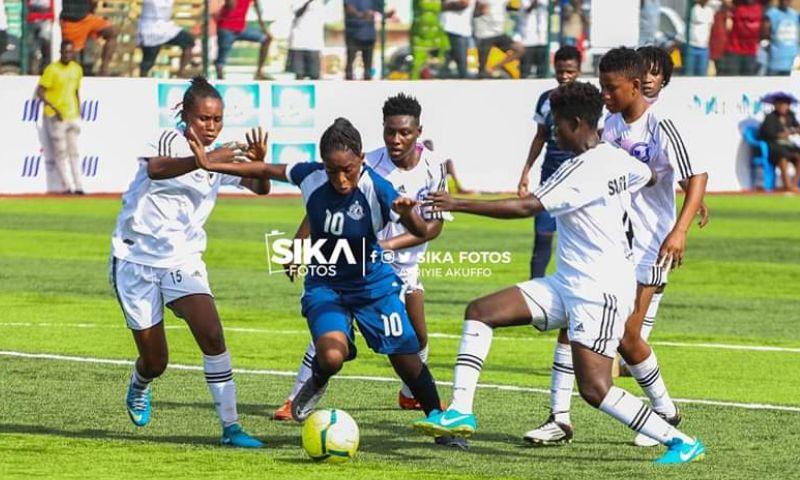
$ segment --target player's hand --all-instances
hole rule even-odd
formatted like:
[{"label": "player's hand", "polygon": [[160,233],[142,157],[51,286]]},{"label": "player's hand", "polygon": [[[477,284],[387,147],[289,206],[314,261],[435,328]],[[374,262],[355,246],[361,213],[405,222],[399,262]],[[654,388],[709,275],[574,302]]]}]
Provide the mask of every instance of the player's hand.
[{"label": "player's hand", "polygon": [[430,207],[432,212],[443,212],[453,210],[456,204],[456,200],[453,199],[447,191],[436,191],[428,194],[425,198],[423,206]]},{"label": "player's hand", "polygon": [[249,133],[246,133],[247,149],[244,154],[250,161],[259,162],[264,162],[267,154],[267,144],[268,134],[260,127],[252,129]]},{"label": "player's hand", "polygon": [[517,194],[519,198],[524,198],[530,195],[529,187],[529,182],[527,174],[524,174],[521,178],[518,184]]},{"label": "player's hand", "polygon": [[204,145],[191,127],[189,126],[187,140],[191,150],[195,158],[195,163],[197,167],[204,170],[208,170],[211,164],[206,153]]},{"label": "player's hand", "polygon": [[698,224],[701,229],[707,225],[709,221],[709,209],[703,200],[697,214],[701,217]]},{"label": "player's hand", "polygon": [[679,268],[682,264],[686,243],[686,232],[679,230],[673,230],[665,239],[662,244],[659,254],[658,265],[671,269]]},{"label": "player's hand", "polygon": [[409,216],[417,204],[417,202],[411,198],[399,196],[392,204],[392,209],[401,216]]}]

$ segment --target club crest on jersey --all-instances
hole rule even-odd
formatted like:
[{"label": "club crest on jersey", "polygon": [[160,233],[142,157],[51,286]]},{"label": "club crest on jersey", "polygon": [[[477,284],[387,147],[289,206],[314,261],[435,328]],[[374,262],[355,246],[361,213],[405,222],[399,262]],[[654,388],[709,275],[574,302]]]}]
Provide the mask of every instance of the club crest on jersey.
[{"label": "club crest on jersey", "polygon": [[347,211],[347,216],[356,221],[361,220],[364,216],[364,209],[357,199],[350,206]]}]

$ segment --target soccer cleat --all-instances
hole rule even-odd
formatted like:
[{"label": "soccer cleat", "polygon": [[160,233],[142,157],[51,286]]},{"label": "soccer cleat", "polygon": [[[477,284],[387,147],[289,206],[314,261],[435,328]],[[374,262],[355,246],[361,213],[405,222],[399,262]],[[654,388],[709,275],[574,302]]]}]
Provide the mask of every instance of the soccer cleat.
[{"label": "soccer cleat", "polygon": [[435,444],[440,446],[457,449],[464,450],[469,450],[469,445],[466,439],[460,437],[449,435],[444,436],[439,436],[435,437]]},{"label": "soccer cleat", "polygon": [[398,404],[401,410],[421,410],[422,408],[419,402],[413,397],[406,397],[401,390],[398,394]]},{"label": "soccer cleat", "polygon": [[292,400],[286,400],[282,406],[276,410],[273,414],[273,420],[280,421],[289,421],[293,420],[292,413]]},{"label": "soccer cleat", "polygon": [[670,465],[686,463],[702,460],[705,456],[705,449],[704,445],[699,439],[695,439],[692,444],[684,443],[680,438],[675,438],[667,444],[668,449],[664,455],[653,462],[657,465]]},{"label": "soccer cleat", "polygon": [[[642,447],[651,447],[656,446],[661,443],[642,433],[638,433],[634,439],[634,445]],[[676,413],[673,417],[667,418],[662,417],[665,421],[671,425],[671,426],[676,427],[681,423],[682,419],[682,413],[679,408],[676,407]]]},{"label": "soccer cleat", "polygon": [[436,410],[432,411],[425,419],[418,420],[412,425],[414,429],[428,435],[437,436],[452,435],[465,438],[469,437],[476,431],[477,427],[476,418],[474,414],[463,414],[453,409],[449,409],[443,412]]},{"label": "soccer cleat", "polygon": [[309,378],[302,386],[292,402],[291,409],[292,418],[296,421],[302,423],[312,412],[322,398],[327,388],[327,383],[318,389],[314,384],[313,378]]},{"label": "soccer cleat", "polygon": [[220,443],[225,446],[230,446],[244,448],[260,448],[264,446],[262,442],[246,433],[238,423],[235,423],[223,428],[223,432]]},{"label": "soccer cleat", "polygon": [[149,423],[151,415],[151,404],[152,394],[150,389],[142,390],[135,389],[132,385],[129,385],[126,400],[127,412],[132,422],[138,427],[144,427]]},{"label": "soccer cleat", "polygon": [[545,422],[536,428],[525,433],[523,437],[524,441],[535,447],[546,446],[556,446],[565,445],[571,443],[573,438],[573,427],[567,424],[555,421],[555,416],[551,414]]}]

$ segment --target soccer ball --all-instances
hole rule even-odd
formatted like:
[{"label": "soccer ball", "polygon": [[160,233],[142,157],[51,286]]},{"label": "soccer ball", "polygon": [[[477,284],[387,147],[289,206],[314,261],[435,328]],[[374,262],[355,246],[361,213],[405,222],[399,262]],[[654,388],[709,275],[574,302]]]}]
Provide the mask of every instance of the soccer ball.
[{"label": "soccer ball", "polygon": [[332,463],[343,463],[355,456],[359,442],[359,428],[351,416],[342,410],[335,409],[317,410],[307,418],[302,427],[302,443],[305,450],[313,460]]}]

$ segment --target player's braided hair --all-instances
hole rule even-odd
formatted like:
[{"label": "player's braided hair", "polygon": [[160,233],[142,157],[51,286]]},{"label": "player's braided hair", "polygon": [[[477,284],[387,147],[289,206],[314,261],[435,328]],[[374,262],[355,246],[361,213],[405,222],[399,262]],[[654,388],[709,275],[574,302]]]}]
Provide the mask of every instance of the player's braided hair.
[{"label": "player's braided hair", "polygon": [[618,73],[623,75],[630,80],[637,79],[642,80],[648,67],[645,63],[642,56],[632,49],[627,47],[619,47],[611,50],[602,57],[599,64],[599,69],[600,73]]},{"label": "player's braided hair", "polygon": [[566,45],[560,47],[556,52],[554,56],[554,62],[574,60],[579,66],[582,61],[582,56],[580,52],[576,47],[570,45]]},{"label": "player's braided hair", "polygon": [[335,120],[333,124],[326,129],[320,140],[320,154],[323,160],[329,157],[334,151],[344,151],[348,150],[357,155],[362,154],[362,144],[361,135],[348,119],[339,117]]},{"label": "player's braided hair", "polygon": [[403,115],[404,116],[411,116],[418,120],[420,119],[422,108],[421,106],[415,97],[402,93],[388,98],[383,105],[383,115],[384,119],[391,116]]},{"label": "player's braided hair", "polygon": [[189,88],[184,93],[183,100],[175,107],[180,109],[177,115],[185,124],[186,120],[186,112],[191,111],[200,100],[206,98],[214,98],[219,99],[222,103],[222,98],[220,94],[213,85],[212,86],[204,76],[196,76],[191,79]]},{"label": "player's braided hair", "polygon": [[674,64],[670,55],[665,49],[655,46],[641,46],[636,51],[642,58],[646,67],[646,71],[648,70],[655,75],[663,74],[663,80],[662,87],[666,87],[669,83],[673,72]]},{"label": "player's braided hair", "polygon": [[550,104],[553,114],[563,118],[580,118],[595,128],[602,112],[603,102],[600,91],[593,85],[589,83],[576,81],[571,83],[560,86],[550,94]]}]

